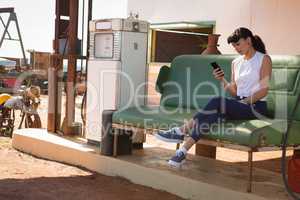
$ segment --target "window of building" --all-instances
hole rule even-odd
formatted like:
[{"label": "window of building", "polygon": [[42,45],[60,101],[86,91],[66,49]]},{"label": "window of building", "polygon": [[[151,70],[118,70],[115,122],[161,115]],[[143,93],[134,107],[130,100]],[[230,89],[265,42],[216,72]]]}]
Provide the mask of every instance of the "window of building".
[{"label": "window of building", "polygon": [[150,56],[150,62],[171,62],[176,56],[186,54],[200,54],[206,48],[207,42],[207,35],[214,32],[215,22],[178,22],[176,23],[153,24],[149,27],[151,28],[150,45],[149,58]]}]

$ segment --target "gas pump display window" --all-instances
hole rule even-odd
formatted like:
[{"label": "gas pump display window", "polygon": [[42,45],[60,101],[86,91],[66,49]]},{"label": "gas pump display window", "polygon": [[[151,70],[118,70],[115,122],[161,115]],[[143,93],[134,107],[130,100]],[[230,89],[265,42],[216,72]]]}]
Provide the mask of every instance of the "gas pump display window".
[{"label": "gas pump display window", "polygon": [[100,34],[95,34],[95,45],[94,43],[95,49],[94,56],[97,58],[113,58],[113,34],[111,33],[98,33]]},{"label": "gas pump display window", "polygon": [[109,22],[104,21],[96,23],[96,30],[108,30],[112,29],[112,22]]}]

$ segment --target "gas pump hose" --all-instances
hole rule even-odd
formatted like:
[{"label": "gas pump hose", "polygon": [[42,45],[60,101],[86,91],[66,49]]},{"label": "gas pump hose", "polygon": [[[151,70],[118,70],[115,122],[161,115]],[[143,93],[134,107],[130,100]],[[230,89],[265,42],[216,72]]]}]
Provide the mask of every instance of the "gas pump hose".
[{"label": "gas pump hose", "polygon": [[84,127],[86,123],[86,117],[84,116],[86,116],[84,112],[86,101],[87,91],[85,91],[83,95],[81,106],[81,116]]}]

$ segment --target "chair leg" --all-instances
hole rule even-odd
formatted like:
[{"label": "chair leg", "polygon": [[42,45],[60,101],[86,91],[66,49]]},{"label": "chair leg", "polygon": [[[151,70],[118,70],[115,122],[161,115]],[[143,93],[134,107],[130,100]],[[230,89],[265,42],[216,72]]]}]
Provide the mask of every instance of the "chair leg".
[{"label": "chair leg", "polygon": [[250,193],[252,192],[252,186],[253,170],[253,151],[249,151],[248,154],[248,168],[249,172],[248,181],[247,192]]},{"label": "chair leg", "polygon": [[177,143],[176,145],[176,149],[177,151],[180,147],[180,143]]},{"label": "chair leg", "polygon": [[118,130],[115,130],[114,136],[113,147],[113,157],[117,157],[117,150],[118,146],[117,148],[118,144],[118,132],[117,134]]}]

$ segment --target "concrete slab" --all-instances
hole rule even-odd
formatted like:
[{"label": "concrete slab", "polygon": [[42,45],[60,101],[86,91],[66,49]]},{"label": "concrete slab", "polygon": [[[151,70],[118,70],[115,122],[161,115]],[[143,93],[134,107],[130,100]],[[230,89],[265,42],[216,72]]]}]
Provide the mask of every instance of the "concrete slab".
[{"label": "concrete slab", "polygon": [[132,156],[120,156],[116,158],[103,156],[99,154],[99,149],[93,146],[87,145],[84,140],[80,140],[75,138],[63,138],[50,133],[43,129],[23,129],[14,131],[13,140],[13,147],[19,150],[39,157],[82,167],[110,176],[121,176],[135,183],[166,191],[187,199],[203,200],[232,199],[246,200],[255,199],[288,199],[281,180],[280,174],[260,169],[255,169],[254,174],[253,193],[246,193],[247,167],[238,164],[221,161],[218,161],[197,156],[189,155],[185,166],[180,170],[169,168],[166,161],[175,151],[155,147],[147,146],[142,150],[134,151]]}]

